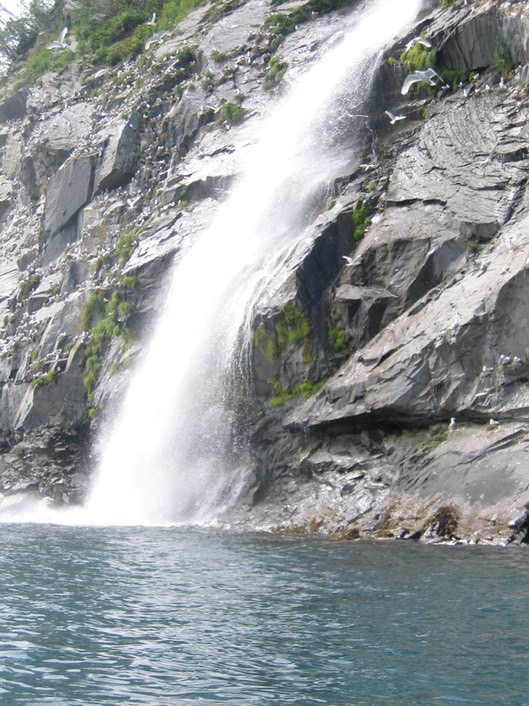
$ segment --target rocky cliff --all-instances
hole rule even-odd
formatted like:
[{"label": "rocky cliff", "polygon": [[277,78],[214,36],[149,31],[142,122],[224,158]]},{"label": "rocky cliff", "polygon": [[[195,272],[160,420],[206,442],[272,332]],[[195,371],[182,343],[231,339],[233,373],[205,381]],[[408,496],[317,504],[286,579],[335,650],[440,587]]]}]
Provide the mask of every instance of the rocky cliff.
[{"label": "rocky cliff", "polygon": [[[352,172],[336,180],[326,209],[311,225],[302,247],[294,248],[272,293],[253,313],[252,402],[245,424],[255,467],[255,484],[229,522],[241,526],[328,532],[344,537],[370,536],[479,541],[527,541],[529,489],[529,303],[525,293],[529,280],[528,127],[529,3],[460,2],[422,12],[410,35],[388,50],[376,73],[366,125],[365,153]],[[252,116],[259,115],[290,74],[334,38],[351,7],[329,12],[313,0],[280,6],[262,0],[201,6],[170,32],[154,33],[139,59],[101,70],[74,61],[62,74],[45,74],[36,85],[5,93],[0,109],[0,287],[2,314],[0,483],[5,503],[30,490],[63,504],[82,500],[98,425],[119,401],[133,362],[139,357],[172,267],[238,172]],[[401,94],[404,77],[424,55],[404,51],[407,40],[420,34],[429,39],[436,54],[429,55],[442,79]],[[391,124],[385,110],[406,116]]]}]

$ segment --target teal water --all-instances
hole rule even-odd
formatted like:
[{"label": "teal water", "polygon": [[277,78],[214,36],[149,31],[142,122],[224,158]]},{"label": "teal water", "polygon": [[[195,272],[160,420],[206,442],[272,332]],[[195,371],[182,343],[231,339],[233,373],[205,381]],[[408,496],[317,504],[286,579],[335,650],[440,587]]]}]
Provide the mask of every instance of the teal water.
[{"label": "teal water", "polygon": [[404,543],[339,543],[326,540],[169,529],[81,528],[40,525],[2,525],[1,531],[0,670],[0,704],[8,706],[133,704],[155,706],[190,704],[244,706],[329,704],[335,706],[394,704],[529,704],[529,672],[526,661],[528,628],[529,554],[519,548],[435,547]]}]

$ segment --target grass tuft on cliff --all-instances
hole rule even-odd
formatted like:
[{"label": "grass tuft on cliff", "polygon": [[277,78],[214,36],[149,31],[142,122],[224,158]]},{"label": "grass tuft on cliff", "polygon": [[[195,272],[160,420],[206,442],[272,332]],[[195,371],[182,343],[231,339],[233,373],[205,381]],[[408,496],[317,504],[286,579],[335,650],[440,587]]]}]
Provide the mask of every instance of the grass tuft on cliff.
[{"label": "grass tuft on cliff", "polygon": [[[93,64],[115,65],[122,61],[135,58],[145,50],[146,42],[154,32],[174,27],[196,7],[204,4],[204,0],[77,0],[66,10],[64,0],[31,0],[24,8],[20,16],[9,20],[0,30],[0,57],[5,57],[1,77],[4,83],[14,80],[14,90],[26,85],[32,85],[47,71],[61,72],[75,60],[81,58]],[[50,43],[58,38],[64,26],[69,29],[64,48],[48,49]]]}]

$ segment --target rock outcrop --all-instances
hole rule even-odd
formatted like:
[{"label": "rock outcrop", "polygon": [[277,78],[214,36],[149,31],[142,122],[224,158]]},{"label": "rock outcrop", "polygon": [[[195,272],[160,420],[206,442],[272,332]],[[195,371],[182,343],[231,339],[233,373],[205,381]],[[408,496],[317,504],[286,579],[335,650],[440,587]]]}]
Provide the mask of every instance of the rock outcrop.
[{"label": "rock outcrop", "polygon": [[[529,306],[526,292],[529,276],[529,128],[529,4],[521,1],[499,6],[492,2],[468,2],[429,11],[409,33],[427,35],[436,47],[435,66],[444,79],[434,88],[420,87],[403,97],[400,90],[406,71],[400,60],[407,37],[388,49],[374,79],[365,152],[352,161],[351,173],[338,175],[327,207],[314,221],[253,317],[251,411],[245,420],[256,479],[243,504],[226,520],[234,524],[287,531],[320,531],[350,538],[365,536],[420,538],[433,541],[527,541],[529,494]],[[86,483],[92,443],[99,424],[123,393],[130,363],[139,355],[173,261],[189,244],[238,173],[252,136],[244,121],[260,114],[283,70],[305,63],[342,28],[341,12],[319,15],[316,1],[280,7],[265,1],[194,10],[173,33],[154,34],[142,59],[98,71],[73,65],[60,76],[46,75],[38,85],[5,96],[0,106],[0,304],[4,321],[1,332],[0,491],[5,498],[29,490],[60,503],[79,502]],[[297,17],[285,39],[267,18],[277,12]],[[389,125],[384,110],[400,111],[408,118]],[[289,327],[300,335],[280,338]]]}]

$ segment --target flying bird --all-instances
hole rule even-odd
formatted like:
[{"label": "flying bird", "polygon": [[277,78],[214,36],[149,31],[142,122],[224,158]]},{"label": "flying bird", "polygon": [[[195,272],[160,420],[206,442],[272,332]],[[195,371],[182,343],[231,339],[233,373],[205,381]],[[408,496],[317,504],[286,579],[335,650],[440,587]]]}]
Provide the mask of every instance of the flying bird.
[{"label": "flying bird", "polygon": [[407,43],[405,47],[405,51],[409,51],[411,48],[417,44],[421,44],[427,48],[431,48],[432,47],[432,43],[428,40],[420,36],[417,36],[412,39]]},{"label": "flying bird", "polygon": [[49,49],[62,49],[66,47],[65,39],[68,32],[68,28],[64,27],[58,40],[55,40],[46,47]]},{"label": "flying bird", "polygon": [[389,118],[392,125],[396,123],[398,121],[406,119],[406,115],[397,115],[386,109],[385,113]]},{"label": "flying bird", "polygon": [[438,79],[440,81],[445,85],[440,76],[433,68],[430,68],[425,70],[417,70],[414,72],[407,75],[404,81],[401,91],[402,95],[406,95],[409,91],[412,85],[419,82],[425,82],[432,86],[436,85]]},{"label": "flying bird", "polygon": [[151,20],[146,23],[149,25],[155,26],[156,22],[156,13],[157,12],[153,13]]},{"label": "flying bird", "polygon": [[344,255],[343,258],[346,262],[346,267],[352,266],[354,264],[354,260],[351,257]]}]

